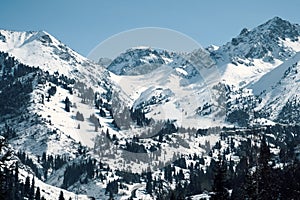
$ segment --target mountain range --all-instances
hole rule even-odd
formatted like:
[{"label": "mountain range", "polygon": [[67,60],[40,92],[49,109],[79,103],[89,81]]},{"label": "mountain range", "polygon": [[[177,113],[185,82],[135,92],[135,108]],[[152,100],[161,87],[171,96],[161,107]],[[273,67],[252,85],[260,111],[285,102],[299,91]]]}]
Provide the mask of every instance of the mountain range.
[{"label": "mountain range", "polygon": [[[251,139],[253,144],[260,145],[263,141],[256,141],[259,135],[266,135],[275,167],[285,164],[278,158],[283,146],[288,149],[291,140],[297,156],[299,152],[300,146],[298,128],[300,117],[300,99],[298,95],[300,91],[300,25],[275,17],[251,30],[245,28],[229,42],[219,47],[213,46],[183,53],[148,47],[131,47],[112,60],[100,58],[99,64],[80,55],[45,31],[33,31],[23,32],[0,30],[0,121],[1,139],[9,144],[5,149],[1,149],[1,155],[8,151],[12,152],[10,163],[18,163],[20,183],[25,183],[28,176],[34,178],[33,192],[39,187],[41,196],[47,199],[57,199],[62,190],[66,199],[110,199],[164,199],[163,192],[180,191],[179,186],[186,189],[186,195],[193,199],[209,199],[213,188],[211,166],[222,152],[235,173],[243,159],[240,149]],[[192,170],[197,165],[202,174],[201,192],[190,188],[194,182]],[[231,197],[236,191],[233,184],[231,185]]]}]

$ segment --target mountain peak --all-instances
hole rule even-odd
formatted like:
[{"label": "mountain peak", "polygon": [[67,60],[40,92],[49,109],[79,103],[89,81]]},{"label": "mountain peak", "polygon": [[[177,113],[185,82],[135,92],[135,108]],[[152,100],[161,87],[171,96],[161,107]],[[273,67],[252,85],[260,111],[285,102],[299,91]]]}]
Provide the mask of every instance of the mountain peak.
[{"label": "mountain peak", "polygon": [[172,56],[172,54],[165,50],[155,48],[147,47],[141,46],[143,47],[134,47],[127,50],[112,61],[108,67],[109,70],[114,73],[120,75],[128,75],[134,73],[140,73],[139,67],[143,69],[141,70],[146,70],[145,65],[146,65],[151,68],[150,66],[155,67],[165,64],[167,64]]},{"label": "mountain peak", "polygon": [[257,31],[258,30],[262,32],[267,32],[272,34],[273,36],[278,37],[283,39],[288,38],[292,39],[290,40],[295,40],[300,34],[300,28],[298,24],[293,24],[288,21],[283,19],[279,17],[275,17],[269,20],[265,23],[257,27]]},{"label": "mountain peak", "polygon": [[0,38],[2,42],[7,44],[8,46],[8,48],[19,48],[25,45],[34,41],[42,42],[44,45],[54,43],[52,42],[57,40],[56,39],[48,33],[45,31],[14,31],[4,30],[0,30]]},{"label": "mountain peak", "polygon": [[229,42],[221,47],[217,51],[212,52],[213,56],[217,59],[226,60],[226,59],[233,60],[237,57],[243,59],[263,59],[270,63],[274,62],[274,58],[284,60],[289,57],[293,55],[297,50],[294,43],[299,43],[300,31],[300,26],[297,24],[293,24],[286,20],[284,20],[279,17],[274,17],[266,22],[251,30],[244,28],[237,37],[234,38]]},{"label": "mountain peak", "polygon": [[275,23],[276,24],[284,22],[289,23],[290,23],[290,22],[281,18],[277,16],[274,17],[266,22],[267,23]]},{"label": "mountain peak", "polygon": [[18,60],[24,64],[31,66],[37,66],[51,73],[58,72],[65,75],[70,75],[81,69],[83,65],[87,65],[91,62],[85,58],[74,51],[61,42],[53,36],[45,31],[16,31],[0,30],[0,51],[7,52]]}]

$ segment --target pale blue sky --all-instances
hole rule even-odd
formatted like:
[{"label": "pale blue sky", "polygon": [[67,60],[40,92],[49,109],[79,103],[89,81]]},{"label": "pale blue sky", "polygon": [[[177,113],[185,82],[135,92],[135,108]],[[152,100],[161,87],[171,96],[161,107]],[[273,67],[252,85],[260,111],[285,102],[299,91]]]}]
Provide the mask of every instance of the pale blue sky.
[{"label": "pale blue sky", "polygon": [[274,0],[270,1],[254,0],[249,1],[235,0],[212,0],[208,1],[200,0],[181,1],[153,0],[141,1],[143,0],[109,0],[105,1],[95,0],[51,0],[47,1],[35,0],[1,0],[0,23],[0,29],[21,30],[45,30],[56,37],[75,50],[85,56],[97,45],[102,41],[113,35],[133,28],[152,27],[159,27],[171,29],[181,32],[191,37],[204,46],[211,44],[222,45],[238,34],[243,27],[252,28],[276,16],[281,17],[295,23],[300,23],[300,0]]}]

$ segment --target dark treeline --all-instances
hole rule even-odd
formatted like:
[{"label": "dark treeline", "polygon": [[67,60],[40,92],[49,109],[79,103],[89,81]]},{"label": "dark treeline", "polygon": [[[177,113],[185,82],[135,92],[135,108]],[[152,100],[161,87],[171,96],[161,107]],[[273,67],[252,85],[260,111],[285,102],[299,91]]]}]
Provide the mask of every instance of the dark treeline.
[{"label": "dark treeline", "polygon": [[[35,184],[35,180],[34,175],[30,178],[29,174],[26,178],[25,181],[21,180],[19,176],[19,161],[14,158],[12,152],[9,148],[3,136],[0,140],[0,151],[1,155],[0,164],[0,200],[22,200],[26,199],[31,200],[46,200],[42,194],[41,188]],[[27,164],[32,162],[25,154],[21,153],[20,155],[24,160],[24,156]],[[56,197],[61,200],[64,200],[63,193],[61,190],[60,196]]]}]

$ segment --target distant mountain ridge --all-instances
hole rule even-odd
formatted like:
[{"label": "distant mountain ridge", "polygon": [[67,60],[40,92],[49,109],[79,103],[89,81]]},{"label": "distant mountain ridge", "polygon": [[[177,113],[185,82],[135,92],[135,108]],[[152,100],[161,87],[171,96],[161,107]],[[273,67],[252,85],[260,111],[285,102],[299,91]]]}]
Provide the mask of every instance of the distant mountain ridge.
[{"label": "distant mountain ridge", "polygon": [[295,51],[300,51],[299,46],[300,26],[297,24],[293,24],[289,22],[278,17],[274,17],[274,18],[259,26],[251,30],[244,28],[237,37],[233,38],[231,41],[212,52],[214,57],[218,60],[221,59],[232,58],[237,57],[249,59],[262,59],[266,61],[271,62],[275,59],[283,60],[289,57],[295,53]]},{"label": "distant mountain ridge", "polygon": [[[37,66],[44,70],[50,72],[52,75],[55,71],[68,76],[72,76],[74,77],[81,75],[77,72],[81,72],[85,71],[89,68],[95,68],[95,64],[91,61],[77,53],[57,39],[48,33],[44,31],[32,31],[24,32],[14,31],[0,30],[0,51],[6,52],[17,59],[21,62],[27,65],[32,66]],[[101,67],[96,70],[101,71]],[[85,66],[89,66],[88,68]]]}]

